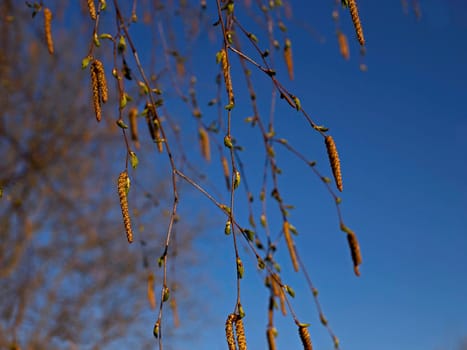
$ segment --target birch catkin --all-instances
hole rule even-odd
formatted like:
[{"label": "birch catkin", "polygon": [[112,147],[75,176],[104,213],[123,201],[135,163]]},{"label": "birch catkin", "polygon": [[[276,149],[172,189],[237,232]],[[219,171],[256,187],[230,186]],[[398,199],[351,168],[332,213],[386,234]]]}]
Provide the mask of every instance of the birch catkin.
[{"label": "birch catkin", "polygon": [[362,27],[358,11],[356,0],[348,0],[348,3],[351,16],[355,29],[357,37],[358,40],[361,46],[365,46],[365,41]]},{"label": "birch catkin", "polygon": [[139,149],[140,147],[138,132],[137,117],[138,111],[136,107],[134,107],[130,109],[129,114],[130,129],[131,135],[131,139],[132,139],[134,143],[136,148]]},{"label": "birch catkin", "polygon": [[237,316],[236,318],[235,325],[236,334],[237,338],[238,350],[247,350],[247,346],[244,328],[243,322],[242,318],[241,318]]},{"label": "birch catkin", "polygon": [[132,243],[133,239],[133,235],[130,218],[128,204],[127,191],[129,187],[129,181],[128,172],[124,171],[120,173],[118,180],[118,191],[120,202],[121,210],[128,242]]},{"label": "birch catkin", "polygon": [[227,93],[229,102],[229,105],[233,107],[234,103],[234,98],[233,89],[230,70],[230,65],[229,65],[227,53],[225,49],[222,49],[219,54],[225,83]]},{"label": "birch catkin", "polygon": [[325,142],[328,156],[333,174],[338,190],[342,192],[343,190],[343,186],[341,170],[339,157],[335,143],[332,136],[325,136]]},{"label": "birch catkin", "polygon": [[234,337],[233,324],[237,317],[234,313],[228,315],[225,325],[225,328],[226,338],[229,350],[236,350],[235,338]]},{"label": "birch catkin", "polygon": [[156,308],[156,301],[154,287],[155,282],[154,275],[152,272],[148,275],[147,286],[147,293],[148,301],[152,310]]},{"label": "birch catkin", "polygon": [[230,190],[230,172],[228,164],[228,162],[225,156],[222,156],[221,160],[222,164],[224,177],[226,181],[226,185],[228,190]]},{"label": "birch catkin", "polygon": [[51,10],[48,8],[44,8],[43,12],[44,16],[44,29],[46,42],[49,54],[53,54],[54,52],[54,47],[51,28],[52,14]]},{"label": "birch catkin", "polygon": [[284,54],[284,58],[287,68],[288,74],[291,81],[292,79],[293,81],[294,77],[293,60],[291,43],[290,39],[286,39],[283,54]]},{"label": "birch catkin", "polygon": [[97,121],[101,121],[102,116],[101,103],[106,103],[108,99],[108,89],[103,65],[101,61],[94,59],[90,67],[91,78],[92,88],[92,96],[94,108]]},{"label": "birch catkin", "polygon": [[174,326],[174,327],[178,328],[180,325],[180,321],[178,312],[178,308],[177,303],[175,297],[171,297],[170,302],[170,306],[172,311],[172,315]]},{"label": "birch catkin", "polygon": [[274,329],[272,328],[268,328],[266,333],[267,335],[268,349],[271,350],[276,350],[276,347]]},{"label": "birch catkin", "polygon": [[96,10],[94,0],[87,0],[87,3],[89,11],[90,16],[92,20],[96,20],[97,16],[96,14]]},{"label": "birch catkin", "polygon": [[341,55],[347,60],[349,59],[350,55],[348,43],[346,35],[340,31],[338,31],[337,34],[338,42]]},{"label": "birch catkin", "polygon": [[295,247],[290,232],[290,225],[288,221],[285,221],[283,225],[283,230],[285,238],[289,252],[289,254],[291,258],[294,270],[297,272],[299,271],[299,265],[298,260],[296,254]]},{"label": "birch catkin", "polygon": [[95,59],[92,64],[93,68],[96,72],[97,74],[97,79],[100,95],[100,99],[102,103],[106,103],[108,99],[108,89],[106,80],[105,76],[104,67],[102,62],[96,59]]},{"label": "birch catkin", "polygon": [[203,157],[206,161],[210,161],[211,157],[210,144],[209,136],[206,130],[202,127],[200,127],[198,131],[199,133],[199,137],[201,152]]},{"label": "birch catkin", "polygon": [[312,346],[311,337],[308,328],[305,326],[299,326],[299,334],[301,341],[303,345],[303,349],[306,350],[312,350]]},{"label": "birch catkin", "polygon": [[90,75],[91,73],[92,94],[92,99],[95,112],[96,119],[99,123],[100,122],[102,118],[102,114],[100,96],[98,78],[97,72],[91,64]]},{"label": "birch catkin", "polygon": [[354,267],[354,271],[357,276],[360,276],[359,267],[359,266],[362,262],[362,259],[359,244],[356,236],[353,232],[347,234],[348,243],[350,248],[353,263]]}]

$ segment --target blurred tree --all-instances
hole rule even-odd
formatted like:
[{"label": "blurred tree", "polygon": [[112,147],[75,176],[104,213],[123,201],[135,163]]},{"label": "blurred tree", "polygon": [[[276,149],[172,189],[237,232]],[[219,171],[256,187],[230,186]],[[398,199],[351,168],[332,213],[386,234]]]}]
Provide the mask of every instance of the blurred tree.
[{"label": "blurred tree", "polygon": [[[149,337],[136,327],[138,320],[148,316],[140,311],[149,305],[145,294],[151,290],[150,281],[159,278],[156,271],[152,272],[155,262],[147,257],[158,253],[153,242],[161,239],[167,216],[158,209],[169,196],[160,177],[160,183],[133,191],[142,197],[137,203],[132,203],[132,212],[140,231],[145,228],[138,238],[142,248],[129,250],[121,241],[123,226],[117,218],[119,214],[114,161],[125,154],[118,151],[120,138],[115,125],[111,123],[99,128],[92,128],[89,107],[88,76],[76,69],[76,56],[81,53],[74,49],[72,35],[58,42],[70,49],[50,59],[41,46],[42,31],[31,30],[30,9],[10,0],[0,4],[0,85],[0,147],[3,157],[0,167],[0,185],[2,192],[0,211],[0,348],[44,349],[87,348],[100,349],[114,342],[143,345]],[[191,251],[191,230],[200,230],[198,223],[188,227],[182,223],[178,228],[184,234],[178,245],[179,250]],[[181,263],[193,263],[190,253],[181,258]],[[82,28],[78,26],[69,32],[79,37]],[[177,283],[174,275],[171,283]]]}]

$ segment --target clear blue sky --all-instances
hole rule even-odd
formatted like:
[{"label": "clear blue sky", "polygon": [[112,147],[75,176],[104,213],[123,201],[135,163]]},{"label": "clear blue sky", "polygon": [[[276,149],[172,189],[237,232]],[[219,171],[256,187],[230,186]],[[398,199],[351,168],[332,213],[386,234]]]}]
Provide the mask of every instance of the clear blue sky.
[{"label": "clear blue sky", "polygon": [[[345,223],[358,233],[363,256],[360,279],[354,276],[345,236],[338,228],[338,221],[332,200],[319,180],[298,161],[279,151],[278,160],[282,169],[281,184],[285,201],[298,207],[291,214],[291,221],[298,229],[297,246],[319,291],[324,311],[344,350],[454,350],[457,342],[467,334],[467,157],[467,4],[461,0],[442,1],[438,0],[421,1],[422,17],[417,23],[413,12],[404,15],[399,1],[358,1],[367,44],[367,73],[360,72],[358,48],[348,13],[341,12],[342,28],[349,38],[352,59],[345,61],[339,54],[331,15],[333,0],[325,1],[294,1],[294,18],[288,25],[294,53],[295,81],[289,81],[278,56],[279,78],[302,102],[304,108],[318,124],[326,125],[335,139],[341,155],[344,186],[342,207]],[[212,274],[207,286],[195,284],[193,294],[205,295],[205,311],[199,317],[203,322],[203,329],[196,328],[196,334],[177,342],[177,348],[225,349],[224,320],[235,304],[235,269],[231,241],[223,235],[223,217],[212,215],[218,227],[203,235],[197,247],[206,255],[201,258],[206,276]],[[249,349],[267,349],[265,340],[267,295],[261,276],[255,272],[255,263],[241,248],[246,270],[242,298],[247,315],[245,322]],[[330,174],[322,138],[310,129],[300,114],[293,110],[283,101],[278,101],[276,113],[277,136],[286,137],[309,157],[317,160],[321,172]],[[293,304],[301,321],[311,323],[310,329],[316,350],[332,349],[332,342],[319,322],[311,295],[301,275],[292,272],[288,255],[280,253],[285,282],[293,286],[297,295]],[[244,156],[249,165],[248,179],[258,197],[264,156],[256,150],[253,136],[259,137],[258,132],[244,126],[243,119],[252,114],[247,100],[238,99],[233,114],[233,133],[246,148]],[[201,104],[206,120],[216,119],[215,108],[209,109],[205,104],[215,93],[214,79],[217,69],[213,62],[220,43],[207,43],[205,35],[193,51]],[[301,348],[294,323],[277,314],[276,324],[279,329],[278,349],[297,349]],[[257,93],[267,99],[270,93],[270,80],[259,75]],[[180,204],[180,211],[187,211],[204,203],[209,212],[215,208],[206,200],[193,204]],[[302,23],[309,23],[325,40],[321,43],[303,28]],[[236,212],[242,223],[247,225],[246,211],[238,203]],[[234,75],[234,88],[244,89],[244,77]],[[136,40],[137,49],[149,48],[150,44]],[[260,113],[267,117],[269,105],[263,102]],[[216,11],[210,1],[207,11],[214,16]],[[218,189],[224,189],[224,179],[219,175]],[[255,31],[261,42],[267,37]],[[250,23],[240,11],[239,17]],[[218,166],[212,164],[207,172]]]},{"label": "clear blue sky", "polygon": [[[290,24],[289,29],[293,44],[296,80],[289,83],[286,74],[278,75],[301,99],[304,107],[318,123],[330,127],[341,154],[344,180],[343,209],[345,222],[358,233],[363,254],[362,277],[356,278],[353,274],[345,236],[340,232],[332,201],[318,180],[297,161],[283,157],[279,161],[284,171],[282,186],[287,200],[297,206],[290,219],[301,233],[296,242],[320,292],[325,313],[345,350],[428,350],[454,349],[458,341],[467,334],[467,229],[465,223],[467,212],[467,44],[467,4],[461,1],[421,1],[422,17],[418,23],[412,11],[405,17],[399,1],[379,2],[360,0],[359,5],[367,42],[366,73],[359,72],[358,48],[349,19],[342,17],[342,27],[351,42],[351,61],[344,61],[339,54],[331,18],[332,2],[302,1],[294,2],[295,23],[307,22],[325,37],[325,43],[319,43],[297,25]],[[207,309],[213,314],[199,343],[206,349],[225,349],[222,324],[235,302],[233,261],[221,254],[210,267],[219,281],[218,302]],[[249,264],[243,295],[246,311],[247,336],[251,349],[265,349],[266,301],[262,280]],[[318,159],[322,171],[328,171],[322,140],[309,129],[301,117],[282,102],[276,113],[276,130],[297,145],[310,148],[306,155]],[[287,279],[298,293],[294,305],[301,319],[312,324],[310,329],[317,349],[332,349],[332,343],[317,317],[311,296],[300,276]],[[279,349],[300,349],[295,325],[278,315]],[[251,113],[246,107],[238,106],[233,115],[240,120]],[[256,184],[260,183],[263,156],[257,164]],[[292,274],[288,257],[284,253],[283,268]],[[221,236],[217,244],[227,247]],[[237,77],[238,85],[243,84],[243,77]],[[242,142],[249,144],[245,136]]]}]

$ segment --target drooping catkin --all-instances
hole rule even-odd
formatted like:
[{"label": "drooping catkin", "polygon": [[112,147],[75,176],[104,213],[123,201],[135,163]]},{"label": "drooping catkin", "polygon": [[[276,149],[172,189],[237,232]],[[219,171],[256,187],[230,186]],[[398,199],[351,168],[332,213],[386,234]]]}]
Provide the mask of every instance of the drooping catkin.
[{"label": "drooping catkin", "polygon": [[276,350],[276,347],[274,329],[272,328],[268,328],[266,333],[267,337],[268,346],[268,350]]},{"label": "drooping catkin", "polygon": [[295,247],[290,231],[290,225],[288,221],[284,221],[283,228],[284,235],[292,262],[294,270],[297,272],[299,271],[299,265],[298,260],[296,254]]},{"label": "drooping catkin", "polygon": [[96,10],[94,0],[87,0],[87,3],[90,16],[92,20],[96,20],[97,16],[96,14]]},{"label": "drooping catkin", "polygon": [[360,276],[359,267],[359,266],[362,262],[362,259],[359,244],[356,236],[352,231],[351,233],[347,233],[347,237],[350,250],[354,267],[354,271],[357,276]]},{"label": "drooping catkin", "polygon": [[222,156],[221,163],[222,161],[223,172],[226,182],[227,189],[230,190],[230,173],[228,164],[227,160],[225,156]]},{"label": "drooping catkin", "polygon": [[361,46],[365,46],[365,41],[362,27],[358,11],[356,0],[348,0],[348,4],[353,24],[356,32],[357,38]]},{"label": "drooping catkin", "polygon": [[98,78],[97,71],[91,66],[90,72],[91,76],[92,92],[92,99],[95,112],[96,119],[99,123],[100,122],[102,118],[102,114],[100,96]]},{"label": "drooping catkin", "polygon": [[237,317],[234,313],[228,315],[225,325],[226,338],[229,350],[236,350],[236,345],[235,341],[233,328],[233,324]]},{"label": "drooping catkin", "polygon": [[148,301],[152,310],[156,308],[156,301],[154,287],[155,282],[154,275],[152,272],[148,275],[147,286],[147,293]]},{"label": "drooping catkin", "polygon": [[170,305],[172,312],[172,316],[174,324],[174,327],[177,328],[180,326],[180,321],[178,313],[178,308],[177,304],[176,299],[175,297],[171,297],[170,301]]},{"label": "drooping catkin", "polygon": [[208,132],[202,127],[200,127],[198,131],[199,135],[199,139],[200,143],[201,153],[203,157],[206,161],[210,161],[211,157],[210,145],[209,136]]},{"label": "drooping catkin", "polygon": [[301,341],[303,345],[304,350],[312,350],[312,343],[310,334],[308,329],[307,326],[299,326],[299,333]]},{"label": "drooping catkin", "polygon": [[285,304],[285,295],[283,290],[281,286],[280,276],[276,274],[272,274],[271,277],[271,283],[272,289],[274,296],[279,298],[281,311],[284,316],[288,313],[287,312]]},{"label": "drooping catkin", "polygon": [[294,77],[293,60],[291,43],[290,39],[286,39],[285,42],[283,54],[284,54],[284,58],[287,68],[288,74],[291,81],[292,79],[293,81]]},{"label": "drooping catkin", "polygon": [[350,56],[350,53],[347,38],[345,34],[340,31],[337,32],[337,37],[340,51],[341,55],[345,58],[344,59],[348,60]]},{"label": "drooping catkin", "polygon": [[338,190],[342,192],[343,190],[342,174],[341,173],[340,161],[338,153],[337,148],[333,139],[332,136],[329,135],[325,137],[325,142],[328,156],[333,174]]},{"label": "drooping catkin", "polygon": [[138,129],[137,120],[138,108],[134,107],[130,109],[129,114],[129,121],[130,125],[131,139],[132,139],[134,143],[136,148],[139,149],[140,147],[139,139],[138,134]]},{"label": "drooping catkin", "polygon": [[132,243],[133,239],[133,235],[130,218],[128,204],[127,192],[129,188],[129,179],[127,171],[120,172],[118,179],[118,191],[120,202],[121,210],[128,242]]},{"label": "drooping catkin", "polygon": [[51,28],[52,15],[52,11],[48,8],[44,8],[43,12],[44,16],[44,29],[46,42],[49,54],[53,54],[54,52],[54,47]]},{"label": "drooping catkin", "polygon": [[227,53],[225,49],[220,50],[220,58],[224,79],[227,93],[228,97],[229,104],[233,107],[234,103],[234,98],[233,89],[230,70],[230,65],[229,65]]},{"label": "drooping catkin", "polygon": [[241,350],[247,350],[247,345],[246,340],[244,327],[243,323],[243,319],[237,316],[235,322],[235,328],[236,332],[238,349]]},{"label": "drooping catkin", "polygon": [[159,153],[162,153],[163,151],[163,141],[161,132],[160,128],[160,124],[159,120],[155,117],[154,116],[153,122],[157,148]]},{"label": "drooping catkin", "polygon": [[96,59],[95,58],[93,62],[91,68],[95,70],[97,74],[97,79],[100,95],[100,99],[102,103],[106,103],[108,99],[108,89],[106,80],[105,75],[104,67],[102,62]]}]

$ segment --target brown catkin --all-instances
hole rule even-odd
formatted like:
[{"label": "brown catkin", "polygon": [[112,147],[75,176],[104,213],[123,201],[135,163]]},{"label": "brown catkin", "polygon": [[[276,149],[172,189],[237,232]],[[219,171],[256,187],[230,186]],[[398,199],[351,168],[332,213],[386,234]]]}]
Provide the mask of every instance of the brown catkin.
[{"label": "brown catkin", "polygon": [[180,321],[178,313],[178,308],[177,303],[175,297],[171,297],[170,301],[170,305],[172,312],[172,316],[174,324],[174,327],[177,328],[180,326]]},{"label": "brown catkin", "polygon": [[153,122],[157,148],[159,153],[162,153],[163,151],[163,144],[162,133],[161,135],[159,120],[154,117]]},{"label": "brown catkin", "polygon": [[230,103],[228,104],[233,106],[234,102],[234,98],[233,89],[230,70],[230,65],[229,65],[227,53],[225,49],[222,49],[220,53],[221,62],[224,79],[227,93],[229,102]]},{"label": "brown catkin", "polygon": [[227,318],[225,325],[226,338],[229,350],[236,350],[236,345],[234,335],[233,326],[233,322],[236,320],[237,316],[236,315],[232,313]]},{"label": "brown catkin", "polygon": [[95,112],[96,119],[99,123],[100,122],[102,117],[101,105],[99,87],[97,71],[94,69],[92,65],[91,64],[90,75],[91,73],[92,92],[92,96],[93,104]]},{"label": "brown catkin", "polygon": [[209,139],[209,135],[207,131],[202,127],[200,127],[198,131],[199,133],[199,138],[201,151],[202,155],[206,161],[210,161],[211,157],[210,143]]},{"label": "brown catkin", "polygon": [[354,266],[354,271],[357,276],[360,276],[359,267],[359,266],[362,262],[362,259],[359,244],[356,236],[353,232],[347,234],[348,243],[350,248],[352,259]]},{"label": "brown catkin", "polygon": [[133,235],[130,218],[128,204],[127,192],[129,180],[128,173],[124,171],[119,174],[118,180],[118,191],[123,219],[126,233],[128,242],[131,243],[133,242]]},{"label": "brown catkin", "polygon": [[328,156],[333,174],[338,190],[342,192],[343,190],[342,174],[341,173],[340,161],[336,145],[332,137],[332,136],[325,136],[325,142]]},{"label": "brown catkin", "polygon": [[235,323],[236,332],[238,348],[240,350],[247,350],[247,346],[244,328],[243,322],[242,318],[238,317],[237,316]]},{"label": "brown catkin", "polygon": [[138,108],[134,107],[130,109],[129,114],[129,121],[130,125],[131,139],[132,139],[134,143],[136,148],[139,149],[140,147],[139,139],[138,134],[138,129],[137,120]]},{"label": "brown catkin", "polygon": [[147,286],[147,293],[148,301],[152,310],[156,308],[156,301],[154,287],[155,281],[153,273],[152,272],[148,275]]},{"label": "brown catkin", "polygon": [[181,57],[177,57],[176,62],[176,71],[179,78],[183,78],[184,77],[186,72],[185,68],[184,59]]},{"label": "brown catkin", "polygon": [[290,231],[290,225],[288,221],[285,221],[283,225],[283,230],[285,238],[289,252],[289,254],[291,258],[294,270],[297,272],[299,271],[299,265],[298,260],[296,254],[295,247]]},{"label": "brown catkin", "polygon": [[350,56],[350,53],[347,38],[345,34],[340,31],[338,31],[337,34],[338,42],[341,55],[345,58],[344,59],[348,60]]},{"label": "brown catkin", "polygon": [[275,336],[273,328],[268,328],[266,333],[267,337],[268,346],[268,350],[276,350]]},{"label": "brown catkin", "polygon": [[281,285],[280,277],[276,274],[272,274],[271,277],[271,284],[274,296],[278,297],[279,298],[281,311],[284,316],[288,313],[287,312],[285,304],[285,295]]},{"label": "brown catkin", "polygon": [[348,0],[348,3],[351,16],[354,27],[356,32],[357,38],[361,46],[365,46],[365,41],[362,27],[360,19],[358,12],[358,8],[357,5],[356,0]]},{"label": "brown catkin", "polygon": [[105,76],[104,67],[102,62],[96,59],[95,59],[92,64],[92,69],[96,70],[99,90],[102,103],[106,103],[108,99],[108,89],[106,80]]},{"label": "brown catkin", "polygon": [[304,350],[312,350],[312,346],[311,337],[308,328],[305,326],[299,326],[299,333],[301,341],[303,345]]},{"label": "brown catkin", "polygon": [[44,8],[43,12],[44,14],[44,25],[45,37],[48,50],[49,53],[52,54],[54,53],[54,47],[51,28],[52,14],[51,10],[48,8]]},{"label": "brown catkin", "polygon": [[87,0],[87,3],[90,16],[92,20],[96,20],[97,16],[96,14],[96,10],[94,0]]},{"label": "brown catkin", "polygon": [[294,77],[293,60],[291,42],[289,39],[286,39],[283,54],[284,54],[284,58],[287,68],[288,74],[291,81],[292,79],[293,81]]},{"label": "brown catkin", "polygon": [[223,169],[223,171],[226,182],[227,189],[230,190],[230,173],[228,164],[227,160],[225,156],[222,156],[221,160]]}]

